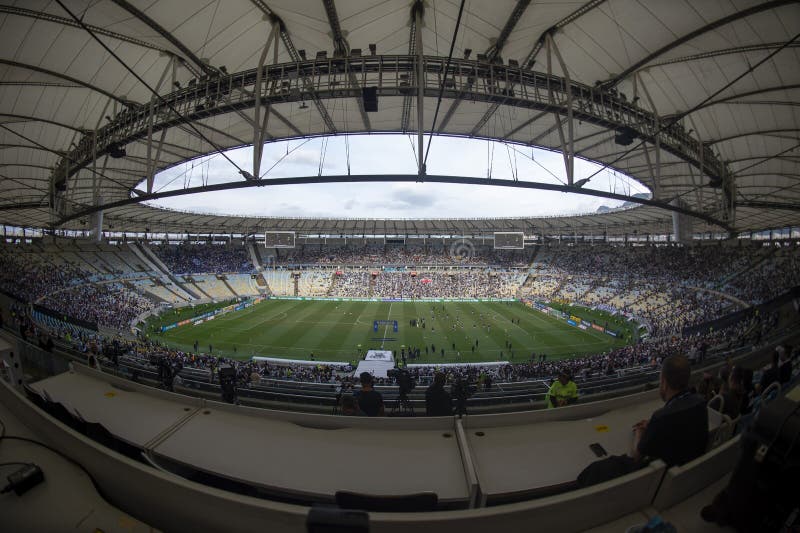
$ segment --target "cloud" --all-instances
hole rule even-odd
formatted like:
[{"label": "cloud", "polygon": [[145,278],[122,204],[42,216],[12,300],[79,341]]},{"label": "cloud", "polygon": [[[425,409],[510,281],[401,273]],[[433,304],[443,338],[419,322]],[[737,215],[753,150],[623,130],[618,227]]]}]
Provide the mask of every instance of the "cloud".
[{"label": "cloud", "polygon": [[409,207],[426,208],[432,207],[437,203],[437,199],[433,195],[424,193],[425,192],[411,190],[403,188],[395,191],[391,195],[394,205],[403,208]]}]

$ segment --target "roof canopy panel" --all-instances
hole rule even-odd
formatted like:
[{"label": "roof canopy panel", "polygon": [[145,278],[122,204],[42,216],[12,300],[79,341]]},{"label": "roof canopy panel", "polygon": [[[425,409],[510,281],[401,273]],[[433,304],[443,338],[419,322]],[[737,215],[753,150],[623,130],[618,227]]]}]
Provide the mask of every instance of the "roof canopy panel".
[{"label": "roof canopy panel", "polygon": [[[634,2],[627,0],[465,2],[446,82],[442,76],[462,3],[427,0],[419,4],[421,23],[417,28],[414,2],[346,0],[225,0],[194,3],[177,0],[65,0],[66,11],[56,1],[33,0],[0,5],[0,218],[6,225],[80,227],[82,214],[96,203],[126,201],[149,174],[219,150],[265,141],[354,132],[417,132],[418,53],[423,53],[422,130],[430,131],[439,95],[445,85],[435,128],[439,134],[489,138],[575,154],[626,173],[648,186],[659,204],[680,197],[692,211],[741,231],[800,224],[800,104],[800,6],[789,0],[717,2]],[[647,205],[608,215],[489,221],[390,221],[392,230],[454,231],[478,228],[595,228],[619,232],[631,227],[669,232],[670,212]],[[105,219],[117,229],[142,229],[150,223],[173,229],[297,227],[336,230],[344,223],[353,234],[377,227],[377,221],[282,220],[180,214],[139,204],[110,208]],[[361,89],[375,86],[379,97],[378,111],[365,113]],[[55,205],[48,207],[52,182],[57,192]],[[32,198],[43,206],[30,209]],[[256,74],[261,59],[266,70]]]}]

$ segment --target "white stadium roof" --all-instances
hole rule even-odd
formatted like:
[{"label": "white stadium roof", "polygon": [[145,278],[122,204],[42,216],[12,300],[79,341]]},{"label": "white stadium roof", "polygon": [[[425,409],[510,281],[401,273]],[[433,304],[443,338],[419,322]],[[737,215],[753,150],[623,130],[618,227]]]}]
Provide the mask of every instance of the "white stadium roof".
[{"label": "white stadium roof", "polygon": [[[795,1],[709,0],[595,0],[591,1],[427,0],[423,2],[347,0],[27,0],[0,5],[0,220],[10,226],[85,229],[91,213],[103,206],[106,229],[235,233],[279,229],[311,233],[438,234],[512,230],[545,231],[670,232],[671,212],[662,207],[678,199],[682,210],[699,216],[694,229],[747,231],[800,225],[800,5]],[[420,101],[422,130],[440,134],[486,138],[563,151],[567,167],[572,156],[590,159],[632,176],[652,190],[651,204],[598,215],[518,219],[398,220],[290,219],[212,216],[171,211],[136,203],[151,198],[145,180],[164,168],[223,149],[285,139],[345,133],[418,131]],[[270,177],[259,182],[257,169],[231,166],[232,185],[270,186]],[[365,112],[363,87],[376,88],[377,111]],[[524,178],[512,186],[539,188],[537,180]],[[567,182],[560,190],[585,190],[591,185]],[[327,179],[378,181],[383,176],[344,177]],[[429,181],[450,181],[450,177],[422,176]],[[297,107],[304,101],[310,109],[301,116]],[[452,60],[447,59],[456,29]]]}]

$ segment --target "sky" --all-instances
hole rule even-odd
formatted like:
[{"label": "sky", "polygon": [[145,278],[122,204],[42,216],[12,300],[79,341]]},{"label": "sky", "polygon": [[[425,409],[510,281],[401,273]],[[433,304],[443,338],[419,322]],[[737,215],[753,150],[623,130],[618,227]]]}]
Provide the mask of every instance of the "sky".
[{"label": "sky", "polygon": [[[181,196],[148,202],[152,205],[200,213],[254,216],[360,218],[442,218],[544,216],[593,213],[601,206],[618,207],[622,202],[577,194],[476,185],[458,185],[431,183],[370,183],[352,184],[286,185],[232,190]],[[416,136],[394,134],[390,135],[355,135],[266,143],[259,175],[263,178],[345,175],[349,174],[416,174]],[[427,162],[427,173],[510,180],[514,178],[555,184],[566,183],[564,160],[560,153],[491,141],[449,137],[433,137]],[[178,165],[159,174],[155,178],[154,192],[243,180],[235,166],[217,154]],[[629,195],[647,192],[646,187],[620,173],[603,170],[583,187]],[[229,157],[244,170],[252,171],[252,147],[227,151]],[[575,158],[575,181],[588,177],[599,169],[599,165]]]}]

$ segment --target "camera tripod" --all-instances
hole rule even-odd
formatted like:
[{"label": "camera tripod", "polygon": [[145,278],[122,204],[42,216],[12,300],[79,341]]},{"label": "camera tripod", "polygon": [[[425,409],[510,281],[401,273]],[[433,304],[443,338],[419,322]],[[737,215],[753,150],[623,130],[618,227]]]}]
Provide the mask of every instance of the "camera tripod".
[{"label": "camera tripod", "polygon": [[407,392],[401,391],[398,398],[394,402],[393,406],[390,413],[390,416],[414,416],[414,411],[413,406],[408,397]]}]

